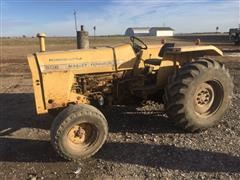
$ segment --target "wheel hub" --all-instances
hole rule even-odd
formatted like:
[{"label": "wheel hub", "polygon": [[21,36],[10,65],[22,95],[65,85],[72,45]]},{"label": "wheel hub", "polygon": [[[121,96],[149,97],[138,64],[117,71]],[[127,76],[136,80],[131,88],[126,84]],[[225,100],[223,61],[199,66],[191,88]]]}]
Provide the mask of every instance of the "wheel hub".
[{"label": "wheel hub", "polygon": [[205,105],[209,104],[210,101],[212,97],[211,92],[210,93],[209,89],[203,89],[202,91],[197,94],[197,96],[196,100],[198,105]]},{"label": "wheel hub", "polygon": [[211,85],[207,83],[203,83],[199,85],[195,92],[194,99],[194,105],[196,112],[200,114],[201,115],[207,113],[211,107],[213,103],[214,99],[214,91]]},{"label": "wheel hub", "polygon": [[84,143],[87,139],[89,135],[89,132],[86,126],[82,125],[75,125],[75,126],[71,128],[68,134],[68,139],[75,144]]}]

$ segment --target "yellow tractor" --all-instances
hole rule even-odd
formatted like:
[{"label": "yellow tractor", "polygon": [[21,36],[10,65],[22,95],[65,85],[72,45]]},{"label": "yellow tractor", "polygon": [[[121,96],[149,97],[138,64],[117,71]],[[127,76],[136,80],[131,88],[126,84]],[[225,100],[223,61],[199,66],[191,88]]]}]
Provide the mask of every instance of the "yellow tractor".
[{"label": "yellow tractor", "polygon": [[165,110],[169,118],[178,126],[192,132],[207,128],[213,126],[224,114],[230,104],[233,92],[233,83],[228,71],[222,63],[206,57],[218,56],[222,56],[222,51],[213,46],[191,46],[177,47],[172,43],[168,43],[156,45],[147,45],[140,39],[134,36],[130,37],[130,42],[122,45],[95,48],[48,52],[45,51],[45,34],[39,34],[40,42],[40,51],[28,56],[28,60],[32,75],[33,84],[37,114],[54,113],[59,112],[54,119],[51,129],[51,142],[54,148],[63,158],[74,161],[78,161],[92,156],[103,146],[108,134],[108,126],[106,118],[103,114],[97,107],[102,106],[109,106],[132,103],[134,99],[139,99],[146,100],[150,97],[157,97],[162,96],[165,104]]}]

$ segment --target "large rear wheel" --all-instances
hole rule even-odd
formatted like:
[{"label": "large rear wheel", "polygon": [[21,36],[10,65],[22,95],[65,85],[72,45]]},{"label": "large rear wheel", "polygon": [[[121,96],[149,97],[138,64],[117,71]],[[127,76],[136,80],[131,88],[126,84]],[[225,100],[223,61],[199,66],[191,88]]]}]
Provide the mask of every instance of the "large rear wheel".
[{"label": "large rear wheel", "polygon": [[213,126],[223,115],[229,106],[230,104],[233,92],[233,85],[232,80],[228,72],[223,64],[214,60],[208,59],[200,59],[196,61],[188,64],[179,69],[179,70],[175,75],[171,77],[167,86],[165,90],[165,105],[167,113],[170,119],[173,120],[176,125],[193,132],[194,131],[207,128]]},{"label": "large rear wheel", "polygon": [[72,105],[67,108],[57,115],[52,125],[51,130],[51,141],[54,148],[58,153],[61,156],[66,159],[73,161],[78,161],[90,157],[96,153],[100,149],[104,143],[107,137],[108,131],[108,127],[107,122],[103,114],[99,110],[92,106],[83,104],[81,105]]}]

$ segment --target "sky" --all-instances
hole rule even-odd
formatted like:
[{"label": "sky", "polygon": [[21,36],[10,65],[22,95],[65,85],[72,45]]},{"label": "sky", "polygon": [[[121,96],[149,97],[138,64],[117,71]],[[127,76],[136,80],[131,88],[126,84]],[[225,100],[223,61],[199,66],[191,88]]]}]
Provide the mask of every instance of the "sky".
[{"label": "sky", "polygon": [[49,36],[75,36],[75,29],[73,11],[77,10],[77,20],[79,27],[82,23],[92,36],[94,26],[96,26],[96,35],[107,35],[124,34],[127,27],[144,27],[167,26],[175,29],[175,33],[207,32],[211,32],[215,31],[218,25],[220,32],[227,32],[229,28],[236,27],[240,24],[240,0],[134,0],[61,0],[0,0],[1,28],[1,36],[22,36],[20,35],[34,36],[39,32],[44,32]]}]

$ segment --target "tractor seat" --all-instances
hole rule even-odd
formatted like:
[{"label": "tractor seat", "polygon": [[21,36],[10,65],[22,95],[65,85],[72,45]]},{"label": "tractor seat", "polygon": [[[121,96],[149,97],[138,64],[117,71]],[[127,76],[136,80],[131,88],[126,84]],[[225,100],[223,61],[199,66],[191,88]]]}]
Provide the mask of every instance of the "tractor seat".
[{"label": "tractor seat", "polygon": [[144,62],[144,64],[155,65],[160,65],[160,64],[162,60],[162,58],[157,58],[159,59],[146,59]]}]

